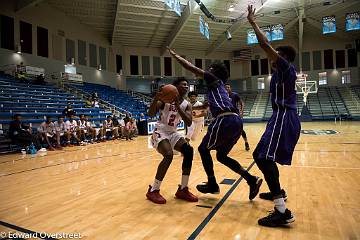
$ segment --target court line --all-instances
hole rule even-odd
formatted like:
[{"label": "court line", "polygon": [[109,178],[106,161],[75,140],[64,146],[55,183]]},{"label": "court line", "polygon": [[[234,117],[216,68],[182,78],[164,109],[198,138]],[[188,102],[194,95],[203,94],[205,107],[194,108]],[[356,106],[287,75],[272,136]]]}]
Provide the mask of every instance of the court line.
[{"label": "court line", "polygon": [[[8,228],[18,231],[28,234],[34,235],[38,236],[36,237],[42,239],[55,240],[59,240],[55,238],[51,238],[41,237],[41,236],[39,232],[37,232],[27,229],[2,221],[0,221],[0,225],[2,225]],[[18,237],[17,239],[19,239]]]},{"label": "court line", "polygon": [[[23,173],[32,171],[46,168],[50,167],[57,166],[74,163],[86,161],[90,160],[94,160],[102,158],[112,157],[117,156],[124,154],[125,153],[118,153],[120,154],[115,154],[111,155],[101,156],[93,158],[83,159],[78,161],[74,161],[66,162],[50,165],[40,167],[36,168],[28,169],[16,172],[14,172],[7,174],[5,174],[1,175],[0,173],[0,178],[12,175]],[[132,154],[136,154],[140,152],[135,152],[137,153],[126,153],[127,155]]]},{"label": "court line", "polygon": [[323,169],[328,169],[345,170],[360,170],[360,167],[334,167],[328,166],[330,167],[322,166],[311,166],[307,165],[307,166],[296,165],[292,165],[291,167],[300,168],[306,168]]},{"label": "court line", "polygon": [[[194,240],[201,232],[206,226],[212,218],[221,207],[224,203],[229,197],[240,183],[243,178],[244,177],[240,177],[233,185],[223,197],[217,204],[210,212],[200,224],[187,239],[190,240]],[[252,168],[255,163],[255,161],[253,161],[247,169],[248,172],[251,168]]]}]

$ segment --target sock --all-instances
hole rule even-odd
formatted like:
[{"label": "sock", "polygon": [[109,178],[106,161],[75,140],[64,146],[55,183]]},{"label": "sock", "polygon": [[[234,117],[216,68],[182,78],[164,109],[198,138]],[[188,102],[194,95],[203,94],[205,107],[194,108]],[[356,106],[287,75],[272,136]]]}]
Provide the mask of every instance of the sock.
[{"label": "sock", "polygon": [[181,190],[188,186],[189,176],[190,175],[182,175],[181,184]]},{"label": "sock", "polygon": [[160,181],[156,179],[155,179],[151,189],[150,191],[152,192],[156,190],[160,190],[160,186],[162,181]]},{"label": "sock", "polygon": [[284,198],[281,197],[281,198],[274,199],[275,208],[280,212],[283,213],[285,213],[286,208]]}]

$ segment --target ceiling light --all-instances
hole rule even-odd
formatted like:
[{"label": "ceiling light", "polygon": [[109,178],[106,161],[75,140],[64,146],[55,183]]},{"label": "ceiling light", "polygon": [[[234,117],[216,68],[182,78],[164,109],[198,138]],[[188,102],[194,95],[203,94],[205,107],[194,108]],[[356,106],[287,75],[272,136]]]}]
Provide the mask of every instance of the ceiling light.
[{"label": "ceiling light", "polygon": [[232,37],[231,33],[227,30],[225,33],[226,38],[227,40],[231,40],[232,38]]},{"label": "ceiling light", "polygon": [[229,11],[231,12],[235,10],[235,6],[232,4],[231,4],[228,10]]}]

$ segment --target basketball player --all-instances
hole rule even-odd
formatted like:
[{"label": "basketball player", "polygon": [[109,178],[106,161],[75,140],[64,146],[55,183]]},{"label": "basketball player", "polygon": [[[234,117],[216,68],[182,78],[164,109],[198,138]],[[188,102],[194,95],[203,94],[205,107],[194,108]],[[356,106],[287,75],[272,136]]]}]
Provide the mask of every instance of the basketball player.
[{"label": "basketball player", "polygon": [[58,120],[54,122],[56,132],[58,133],[60,138],[60,143],[61,141],[61,139],[67,139],[67,137],[69,134],[67,131],[66,125],[64,121],[64,116],[60,115],[59,117],[58,115]]},{"label": "basketball player", "polygon": [[66,146],[74,146],[71,143],[71,137],[74,137],[78,144],[80,143],[80,140],[77,136],[78,127],[77,124],[76,120],[74,119],[74,115],[71,114],[69,118],[65,123],[66,127],[66,131],[68,132],[67,138],[68,137],[67,141]]},{"label": "basketball player", "polygon": [[[204,110],[193,110],[192,113],[192,122],[191,126],[187,126],[187,130],[186,139],[189,143],[190,140],[195,141],[203,130],[204,126],[205,117],[207,113],[206,110],[202,109]],[[188,97],[190,100],[191,105],[192,103],[192,107],[199,107],[204,105],[199,101],[197,101],[197,96],[199,95],[195,92],[190,92],[188,93]]]},{"label": "basketball player", "polygon": [[[243,117],[244,106],[244,102],[242,101],[240,97],[237,93],[232,91],[230,84],[226,83],[228,84],[225,84],[225,87],[228,93],[233,105],[238,109],[238,114],[241,116],[239,117]],[[244,138],[245,144],[245,150],[248,151],[250,150],[249,144],[247,138],[246,132],[245,132],[243,128],[242,135],[243,140]]]},{"label": "basketball player", "polygon": [[47,144],[50,151],[55,151],[55,149],[52,145],[50,140],[53,140],[57,142],[56,148],[60,150],[62,149],[60,142],[60,137],[58,132],[56,132],[55,126],[53,122],[52,121],[51,116],[46,116],[46,121],[41,124],[37,129],[40,135],[40,136],[46,143]]},{"label": "basketball player", "polygon": [[151,138],[151,142],[154,148],[156,148],[159,153],[163,155],[163,159],[158,166],[155,178],[153,185],[150,186],[146,195],[148,199],[157,204],[165,204],[166,200],[160,193],[160,186],[173,159],[174,150],[181,152],[183,154],[182,173],[181,186],[180,184],[175,195],[178,199],[182,199],[191,202],[197,202],[198,198],[191,193],[187,188],[192,165],[193,155],[193,149],[184,138],[181,134],[177,132],[177,126],[182,118],[186,125],[190,126],[192,122],[192,108],[190,103],[184,99],[184,97],[188,90],[188,80],[183,78],[179,78],[172,83],[177,88],[179,95],[175,101],[171,103],[165,103],[161,101],[161,90],[156,94],[148,112],[148,116],[152,117],[155,116],[158,111],[160,112],[160,118],[156,124],[155,129]]},{"label": "basketball player", "polygon": [[89,135],[91,136],[90,142],[93,143],[95,138],[96,130],[91,127],[91,123],[88,121],[87,120],[84,114],[81,114],[78,123],[79,128],[78,129],[78,134],[81,141],[81,145],[85,143],[83,142],[87,142],[86,136]]},{"label": "basketball player", "polygon": [[111,132],[111,139],[115,139],[118,138],[118,127],[116,127],[113,125],[112,116],[109,115],[105,121],[103,123],[103,127],[101,132],[100,130],[100,133],[102,141],[105,141],[107,132]]},{"label": "basketball player", "polygon": [[301,125],[297,114],[296,99],[295,82],[297,78],[295,67],[290,63],[294,61],[296,54],[296,50],[289,46],[283,46],[273,49],[265,35],[261,31],[255,21],[255,10],[251,4],[248,8],[248,20],[255,32],[259,41],[260,47],[264,50],[271,61],[274,72],[271,79],[270,88],[273,113],[266,127],[266,129],[253,153],[254,160],[263,174],[270,190],[270,194],[275,204],[274,211],[267,216],[258,220],[259,225],[274,227],[293,222],[295,220],[290,210],[286,209],[284,198],[284,191],[281,190],[279,179],[279,173],[276,162],[282,165],[291,165],[293,151],[300,135]]},{"label": "basketball player", "polygon": [[235,160],[227,156],[240,137],[242,132],[242,118],[237,114],[237,110],[233,105],[226,91],[224,84],[228,78],[228,72],[226,66],[222,63],[213,63],[207,72],[197,67],[168,48],[170,54],[186,69],[192,72],[199,77],[205,80],[208,88],[208,102],[212,116],[216,119],[209,125],[207,132],[198,148],[208,180],[206,184],[197,185],[197,189],[203,193],[210,193],[215,194],[219,193],[219,186],[216,181],[213,166],[213,161],[209,151],[216,150],[218,161],[242,176],[247,182],[250,187],[249,198],[251,200],[256,197],[262,182],[260,178],[253,176],[247,171]]}]

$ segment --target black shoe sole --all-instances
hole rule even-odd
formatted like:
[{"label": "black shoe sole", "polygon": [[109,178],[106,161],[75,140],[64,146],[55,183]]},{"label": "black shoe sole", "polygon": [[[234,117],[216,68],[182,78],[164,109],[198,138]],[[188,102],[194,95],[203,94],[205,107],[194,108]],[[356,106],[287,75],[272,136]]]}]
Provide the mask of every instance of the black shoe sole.
[{"label": "black shoe sole", "polygon": [[254,191],[252,195],[250,192],[249,199],[249,200],[253,200],[258,194],[263,181],[263,179],[260,179],[258,183],[257,184],[255,191]]},{"label": "black shoe sole", "polygon": [[285,221],[286,222],[278,223],[262,223],[258,221],[258,224],[262,226],[269,227],[276,227],[287,226],[289,224],[294,222],[295,220],[295,219],[293,216],[292,218]]},{"label": "black shoe sole", "polygon": [[199,186],[196,186],[197,190],[202,193],[207,194],[219,194],[220,192],[220,190],[216,191],[209,192],[205,191],[202,191],[202,190],[197,187]]}]

